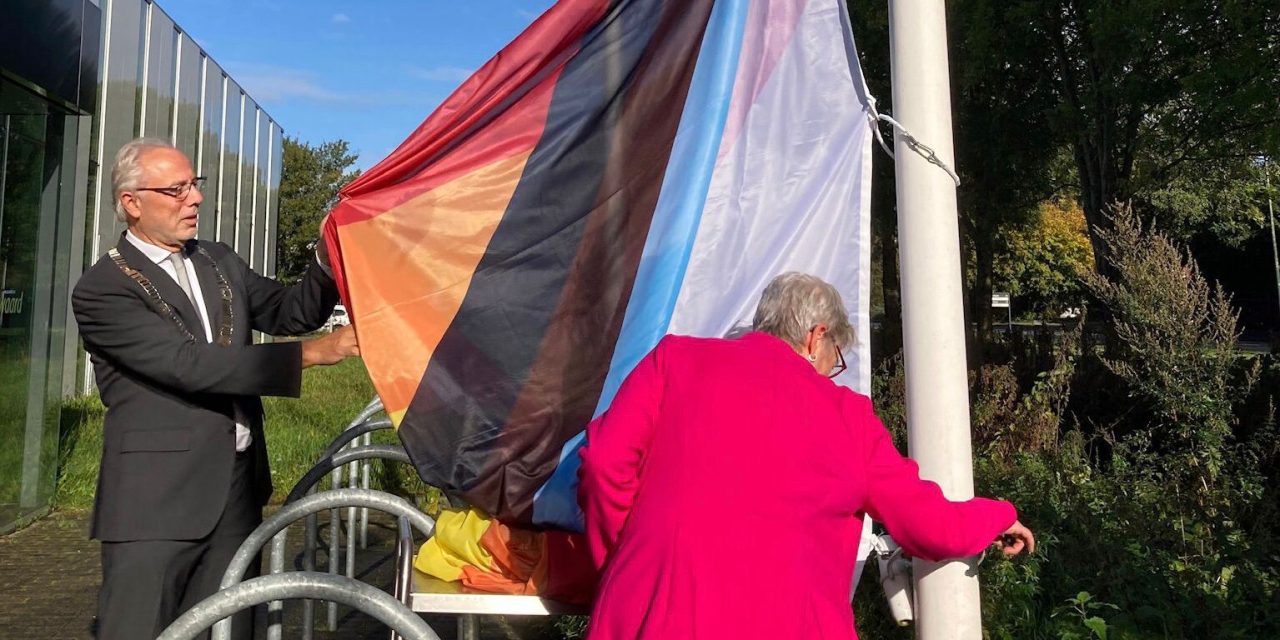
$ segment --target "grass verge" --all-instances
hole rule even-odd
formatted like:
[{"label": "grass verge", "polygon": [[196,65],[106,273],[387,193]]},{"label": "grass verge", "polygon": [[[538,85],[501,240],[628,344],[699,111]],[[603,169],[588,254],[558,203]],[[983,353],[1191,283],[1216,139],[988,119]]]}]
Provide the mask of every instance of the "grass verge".
[{"label": "grass verge", "polygon": [[[375,394],[362,361],[349,359],[335,366],[310,368],[304,371],[302,398],[264,398],[265,427],[275,492],[271,501],[280,502],[303,474],[315,464],[320,454]],[[59,453],[59,474],[55,505],[60,509],[92,507],[102,446],[103,406],[96,395],[68,399],[63,404]],[[371,486],[428,500],[427,508],[433,506],[437,498],[418,481],[415,473],[402,464],[391,463],[395,468],[384,468],[381,462],[375,462],[371,478]],[[399,443],[392,430],[374,432],[375,443]]]}]

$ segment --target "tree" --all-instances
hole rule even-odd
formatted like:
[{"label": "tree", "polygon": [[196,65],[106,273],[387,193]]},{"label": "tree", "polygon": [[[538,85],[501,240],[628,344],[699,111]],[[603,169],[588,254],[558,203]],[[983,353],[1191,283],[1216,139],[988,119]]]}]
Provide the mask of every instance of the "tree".
[{"label": "tree", "polygon": [[314,253],[313,244],[318,235],[320,222],[337,201],[340,189],[360,175],[360,171],[350,169],[358,157],[349,152],[349,142],[342,140],[324,142],[314,146],[286,136],[284,140],[277,241],[277,276],[282,282],[291,283],[302,277]]},{"label": "tree", "polygon": [[1033,62],[1052,83],[1052,126],[1071,146],[1078,174],[1080,195],[1099,272],[1106,266],[1106,245],[1101,236],[1111,229],[1111,218],[1105,214],[1110,205],[1167,183],[1175,176],[1216,160],[1259,155],[1268,148],[1274,151],[1280,131],[1280,67],[1275,62],[1280,51],[1280,3],[1225,0],[1020,0],[1004,4],[1004,10],[1027,17],[1023,27],[1039,35],[1043,52]]},{"label": "tree", "polygon": [[[897,237],[896,189],[894,175],[894,160],[876,149],[872,155],[871,221],[873,273],[880,277],[873,285],[873,298],[877,298],[883,312],[878,332],[873,332],[871,346],[873,361],[892,356],[902,348],[902,316]],[[863,74],[872,95],[876,97],[880,110],[885,113],[892,113],[892,99],[889,60],[888,3],[847,0],[856,38]],[[886,141],[892,144],[890,134],[885,132]]]},{"label": "tree", "polygon": [[[992,0],[955,0],[948,4],[949,45],[953,69],[953,123],[957,171],[963,180],[958,192],[958,209],[966,258],[969,319],[977,324],[976,339],[990,333],[993,262],[1002,232],[1032,223],[1039,203],[1055,194],[1062,187],[1051,178],[1063,147],[1048,123],[1052,107],[1051,86],[1035,62],[1039,39],[1019,26],[1025,17],[1003,10],[1003,3]],[[898,294],[895,194],[892,160],[877,154],[872,196],[873,233],[879,250],[886,328],[896,329],[901,312]],[[867,82],[883,113],[892,113],[887,4],[850,0],[849,4]],[[888,331],[884,341],[890,354],[901,339]],[[972,349],[971,354],[981,356],[982,349]]]},{"label": "tree", "polygon": [[1030,309],[1054,316],[1069,307],[1080,305],[1084,297],[1084,278],[1092,272],[1094,263],[1092,250],[1085,224],[1083,211],[1074,199],[1062,198],[1041,203],[1031,225],[1018,228],[1008,228],[1001,231],[996,243],[1001,247],[995,259],[994,280],[1001,288],[1027,304]]},{"label": "tree", "polygon": [[1267,190],[1264,164],[1253,158],[1227,158],[1199,163],[1194,172],[1184,172],[1159,185],[1153,185],[1137,196],[1135,204],[1159,223],[1160,229],[1177,242],[1188,243],[1199,238],[1210,237],[1227,248],[1238,249],[1263,230],[1267,222],[1266,211]]},{"label": "tree", "polygon": [[1100,235],[1109,246],[1114,278],[1090,273],[1086,283],[1099,301],[1112,311],[1117,344],[1105,363],[1128,386],[1130,398],[1149,412],[1149,425],[1139,432],[1144,442],[1177,463],[1163,469],[1169,481],[1183,481],[1182,488],[1200,497],[1212,494],[1222,473],[1231,474],[1227,462],[1240,453],[1229,446],[1237,422],[1233,405],[1248,396],[1260,372],[1258,364],[1238,357],[1235,346],[1240,334],[1236,312],[1227,293],[1204,279],[1193,258],[1160,233],[1143,224],[1129,208],[1115,208],[1111,228]]},{"label": "tree", "polygon": [[[1274,155],[1280,136],[1280,3],[1221,0],[957,0],[949,4],[958,168],[965,182],[960,191],[960,210],[973,260],[971,308],[982,329],[988,328],[987,301],[993,239],[1035,218],[1035,207],[1044,199],[1073,192],[1081,201],[1097,272],[1109,268],[1101,235],[1110,229],[1109,205],[1125,201],[1177,235],[1211,231],[1213,242],[1239,249],[1256,231],[1257,155]],[[1062,156],[1069,158],[1070,172],[1055,167]]]},{"label": "tree", "polygon": [[[980,341],[991,333],[992,316],[991,299],[996,256],[1006,252],[1002,244],[1013,233],[1036,223],[1039,204],[1063,188],[1052,176],[1063,146],[1049,122],[1053,104],[1050,82],[1037,65],[1038,51],[1043,48],[1036,35],[1021,27],[1027,18],[1018,12],[1005,10],[1006,0],[954,0],[948,4],[949,45],[953,71],[953,115],[957,170],[963,181],[958,191],[958,207],[966,248],[971,255],[970,268],[969,319],[977,324],[976,338]],[[972,349],[973,358],[981,358],[982,349]]]}]

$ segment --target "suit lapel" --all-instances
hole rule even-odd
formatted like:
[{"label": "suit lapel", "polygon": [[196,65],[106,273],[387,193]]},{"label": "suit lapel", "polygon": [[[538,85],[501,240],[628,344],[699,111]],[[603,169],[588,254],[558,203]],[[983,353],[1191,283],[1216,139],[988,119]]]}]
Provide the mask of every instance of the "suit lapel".
[{"label": "suit lapel", "polygon": [[[116,248],[127,264],[149,279],[163,300],[171,306],[190,333],[200,341],[206,342],[204,330],[197,311],[185,293],[172,277],[128,241],[123,234]],[[202,288],[205,283],[201,280]]]},{"label": "suit lapel", "polygon": [[200,255],[195,249],[198,241],[192,241],[189,245],[190,250],[189,257],[195,269],[205,307],[210,324],[211,332],[216,342],[223,317],[224,302],[221,297],[221,291],[214,268],[211,262],[211,256]]}]

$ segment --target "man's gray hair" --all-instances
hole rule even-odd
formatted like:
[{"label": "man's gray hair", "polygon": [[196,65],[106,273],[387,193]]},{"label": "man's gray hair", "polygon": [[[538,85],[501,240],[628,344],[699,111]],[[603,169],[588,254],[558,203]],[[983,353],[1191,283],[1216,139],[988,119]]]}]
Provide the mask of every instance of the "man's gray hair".
[{"label": "man's gray hair", "polygon": [[141,156],[144,151],[155,148],[164,148],[177,149],[169,141],[157,138],[144,138],[136,138],[122,146],[116,154],[111,174],[112,186],[112,191],[117,220],[121,222],[127,222],[127,216],[120,198],[121,194],[139,188],[142,177],[143,169],[141,162]]},{"label": "man's gray hair", "polygon": [[840,295],[834,286],[814,276],[796,272],[788,272],[775,277],[764,289],[753,320],[754,329],[780,338],[794,347],[802,347],[807,334],[818,324],[827,325],[827,335],[840,347],[846,349],[854,345],[855,337]]}]

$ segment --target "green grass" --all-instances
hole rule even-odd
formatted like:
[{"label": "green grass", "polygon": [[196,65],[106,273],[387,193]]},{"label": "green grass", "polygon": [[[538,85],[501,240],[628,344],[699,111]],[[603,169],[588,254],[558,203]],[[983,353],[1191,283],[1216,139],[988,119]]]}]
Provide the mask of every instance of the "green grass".
[{"label": "green grass", "polygon": [[331,367],[314,367],[304,371],[303,389],[301,398],[264,398],[265,428],[275,493],[273,501],[281,501],[301,476],[314,465],[325,448],[375,395],[362,361],[355,359],[348,359]]},{"label": "green grass", "polygon": [[[264,398],[266,434],[275,490],[272,501],[280,502],[303,474],[315,463],[322,452],[375,394],[361,360],[349,358],[337,366],[308,368],[304,373],[302,398]],[[69,399],[63,406],[58,489],[55,503],[57,508],[86,508],[92,506],[102,445],[102,422],[104,410],[97,395]],[[371,474],[372,486],[427,499],[427,506],[433,508],[438,499],[422,485],[407,465],[392,462],[389,470],[377,461]],[[391,430],[375,432],[374,443],[398,443],[397,438]]]},{"label": "green grass", "polygon": [[26,413],[25,409],[28,398],[28,391],[30,359],[20,344],[26,336],[14,330],[3,330],[6,335],[0,335],[0,407],[5,408],[0,413],[0,505],[17,505],[22,491],[22,481],[25,446]]},{"label": "green grass", "polygon": [[66,399],[62,407],[60,430],[57,486],[54,500],[55,508],[86,508],[92,506],[102,446],[102,425],[105,409],[95,394]]}]

